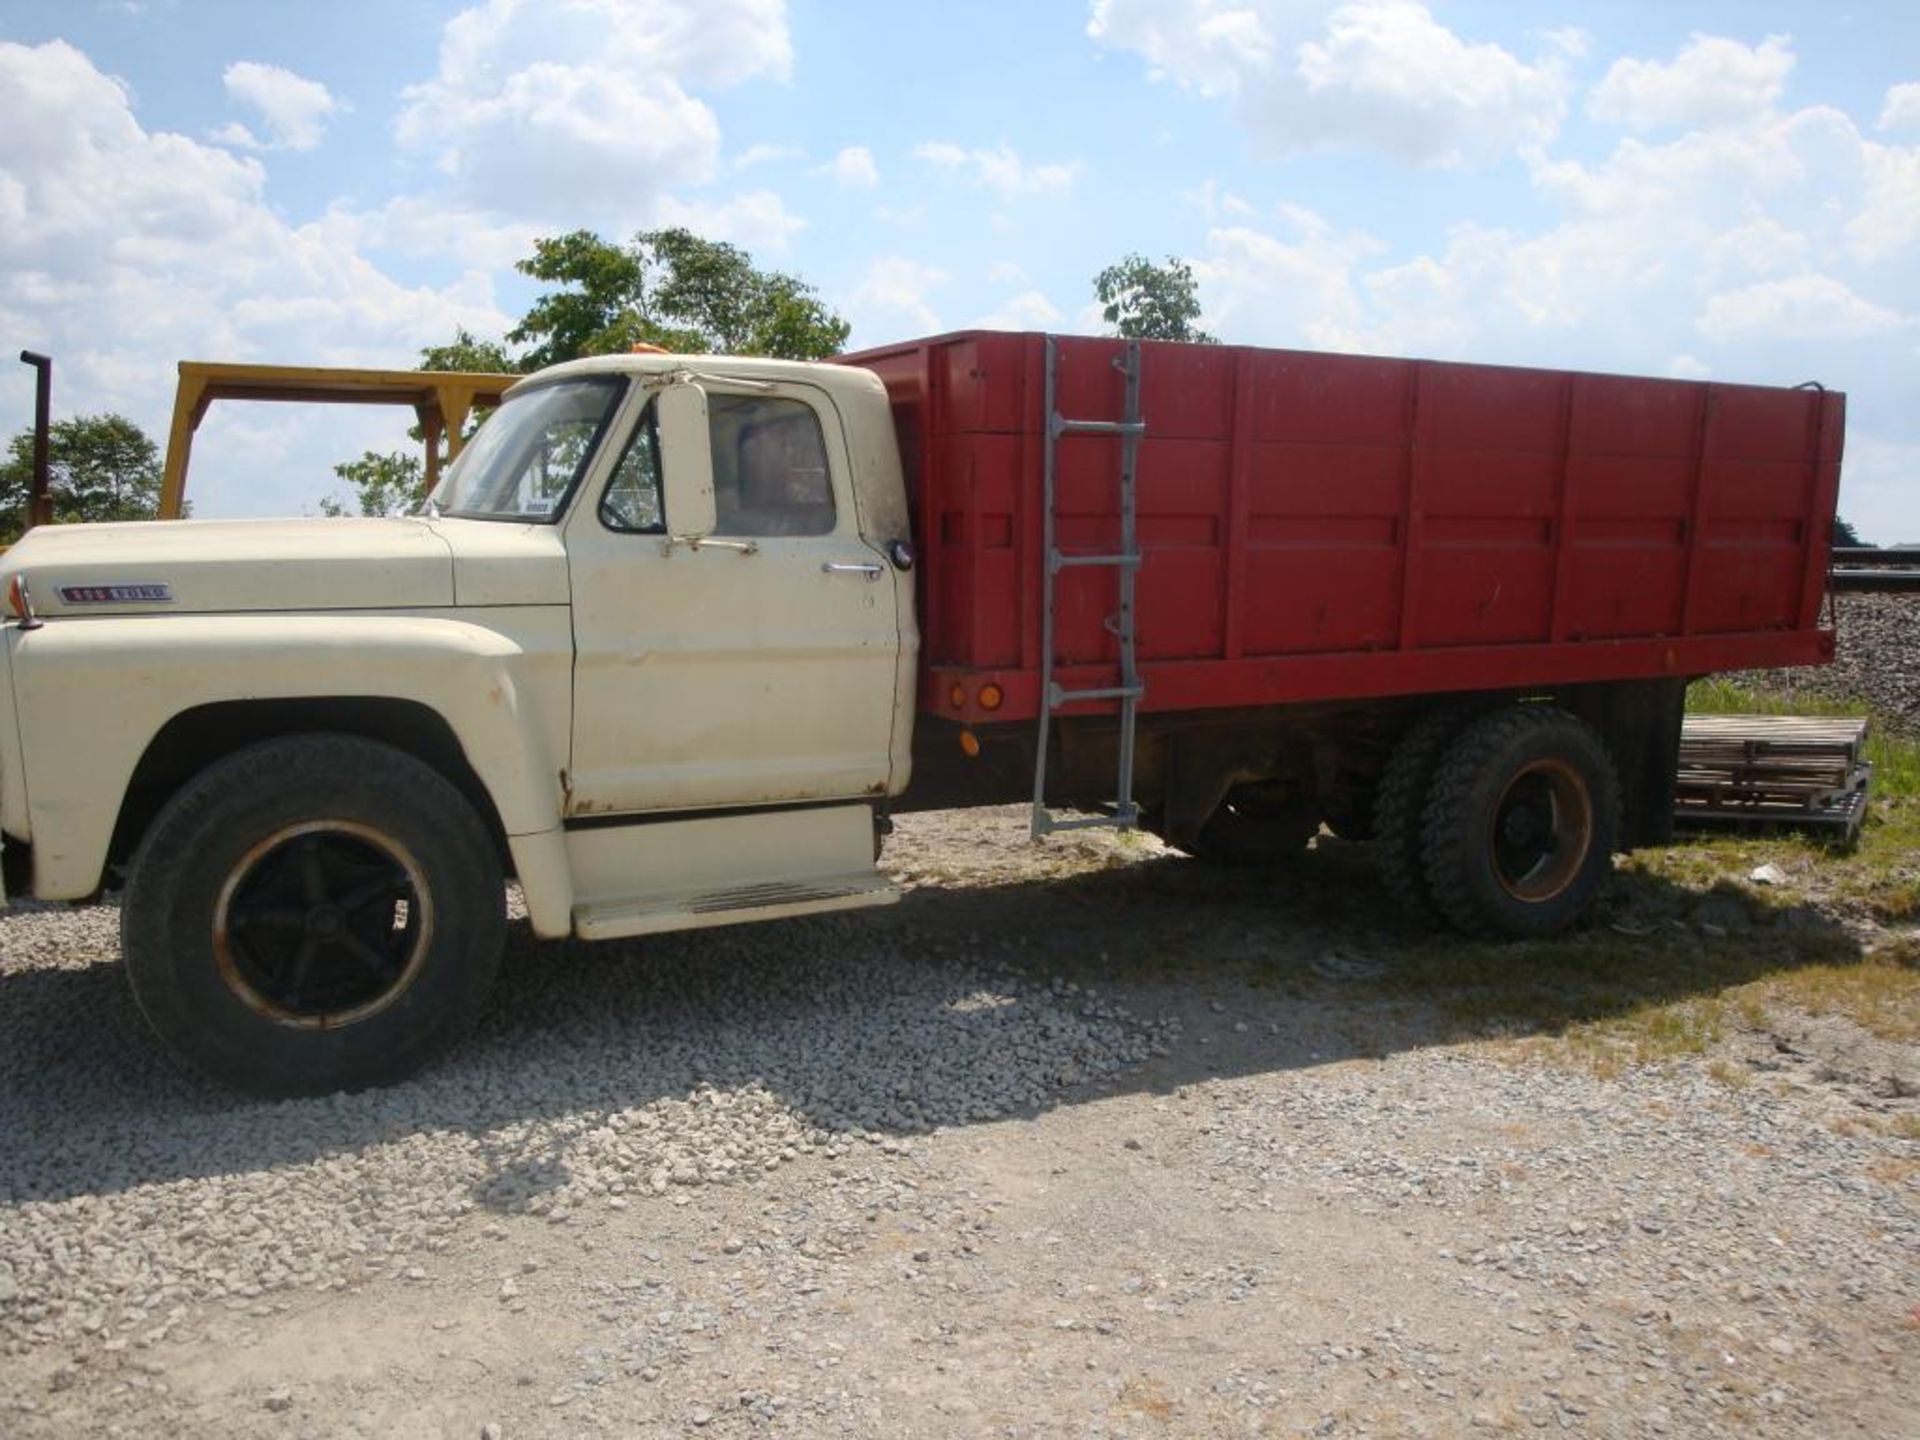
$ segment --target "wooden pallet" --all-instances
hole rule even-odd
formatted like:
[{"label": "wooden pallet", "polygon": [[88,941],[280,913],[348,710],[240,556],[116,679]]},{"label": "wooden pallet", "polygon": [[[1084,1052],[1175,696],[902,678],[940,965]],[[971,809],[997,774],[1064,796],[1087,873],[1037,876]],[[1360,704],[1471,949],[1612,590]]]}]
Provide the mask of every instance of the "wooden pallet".
[{"label": "wooden pallet", "polygon": [[1860,718],[1741,715],[1688,715],[1683,725],[1675,798],[1677,824],[1745,824],[1815,828],[1852,841],[1865,817],[1872,767],[1864,756],[1869,721]]}]

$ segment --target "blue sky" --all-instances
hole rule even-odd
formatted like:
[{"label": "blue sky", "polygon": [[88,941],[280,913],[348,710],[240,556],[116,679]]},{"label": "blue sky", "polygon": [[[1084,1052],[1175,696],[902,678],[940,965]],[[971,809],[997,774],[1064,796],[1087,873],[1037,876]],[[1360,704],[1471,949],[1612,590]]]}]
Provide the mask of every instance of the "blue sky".
[{"label": "blue sky", "polygon": [[[855,345],[977,324],[1092,331],[1091,275],[1127,250],[1182,255],[1196,267],[1208,327],[1230,341],[1786,383],[1816,378],[1852,396],[1843,511],[1879,541],[1920,540],[1920,5],[1883,0],[1811,12],[1804,5],[1253,0],[1062,0],[961,6],[814,0],[417,0],[318,6],[273,0],[4,0],[0,34],[0,345],[54,353],[59,412],[119,408],[162,436],[177,359],[404,364],[459,325],[498,336],[532,299],[512,265],[535,236],[585,226],[611,236],[682,222],[804,276],[855,325]],[[352,412],[227,406],[207,421],[192,481],[199,514],[299,512],[329,491],[332,461],[397,439],[397,423]],[[27,373],[0,368],[0,425],[29,415]]]}]

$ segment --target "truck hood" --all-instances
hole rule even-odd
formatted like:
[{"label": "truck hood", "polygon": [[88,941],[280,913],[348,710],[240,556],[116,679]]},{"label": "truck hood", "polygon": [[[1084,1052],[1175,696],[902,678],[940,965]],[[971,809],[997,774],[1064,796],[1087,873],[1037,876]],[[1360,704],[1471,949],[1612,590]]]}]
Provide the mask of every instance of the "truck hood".
[{"label": "truck hood", "polygon": [[314,518],[287,520],[181,521],[39,526],[0,558],[0,573],[25,577],[36,611],[42,615],[156,612],[181,613],[447,607],[455,603],[454,561],[450,545],[426,522],[415,519]]},{"label": "truck hood", "polygon": [[412,517],[142,522],[45,526],[34,529],[0,558],[0,585],[17,573],[26,577],[36,612],[44,616],[67,614],[186,613],[360,609],[438,609],[459,606],[567,603],[568,581],[564,549],[554,527]]}]

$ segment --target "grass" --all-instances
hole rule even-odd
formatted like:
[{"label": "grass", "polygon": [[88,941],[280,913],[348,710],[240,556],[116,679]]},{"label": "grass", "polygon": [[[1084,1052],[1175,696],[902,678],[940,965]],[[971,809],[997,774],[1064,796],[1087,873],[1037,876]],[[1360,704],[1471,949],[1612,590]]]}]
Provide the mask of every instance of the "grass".
[{"label": "grass", "polygon": [[[1597,926],[1556,941],[1518,944],[1431,944],[1408,950],[1385,983],[1394,991],[1441,1008],[1465,1035],[1500,1039],[1518,1054],[1551,1062],[1574,1062],[1603,1073],[1704,1054],[1732,1031],[1762,1028],[1773,1011],[1843,1016],[1885,1040],[1920,1043],[1920,933],[1908,928],[1920,921],[1920,742],[1879,721],[1870,733],[1868,752],[1875,766],[1870,813],[1856,846],[1842,851],[1814,837],[1787,832],[1684,835],[1670,848],[1636,853],[1623,860]],[[1811,696],[1770,694],[1711,679],[1693,687],[1688,708],[1701,713],[1871,714],[1865,706]],[[1773,863],[1789,877],[1783,885],[1758,886],[1748,876],[1762,863]],[[1740,1067],[1716,1059],[1708,1070],[1731,1086],[1747,1078]],[[1702,930],[1700,922],[1711,915],[1722,934]]]}]

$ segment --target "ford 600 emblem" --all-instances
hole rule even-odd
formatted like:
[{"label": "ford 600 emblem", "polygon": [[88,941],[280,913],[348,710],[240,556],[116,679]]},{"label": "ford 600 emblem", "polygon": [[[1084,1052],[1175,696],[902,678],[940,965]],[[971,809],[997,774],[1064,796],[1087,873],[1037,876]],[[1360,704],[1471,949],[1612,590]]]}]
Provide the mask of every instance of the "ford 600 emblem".
[{"label": "ford 600 emblem", "polygon": [[98,604],[172,603],[174,599],[170,586],[164,583],[140,584],[74,585],[57,587],[61,599],[69,605]]}]

